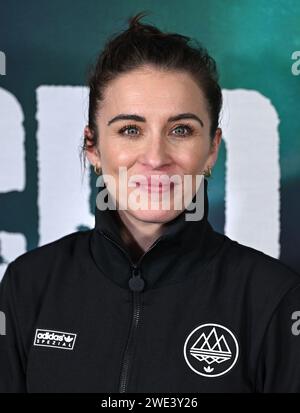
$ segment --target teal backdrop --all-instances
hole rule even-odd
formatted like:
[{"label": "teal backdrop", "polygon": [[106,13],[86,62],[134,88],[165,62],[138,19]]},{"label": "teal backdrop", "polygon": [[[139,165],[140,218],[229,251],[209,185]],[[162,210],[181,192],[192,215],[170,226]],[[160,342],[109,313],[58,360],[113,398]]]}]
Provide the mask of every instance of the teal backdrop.
[{"label": "teal backdrop", "polygon": [[[218,0],[154,1],[94,0],[8,1],[0,0],[0,49],[6,56],[6,74],[0,76],[0,88],[15,97],[21,107],[23,115],[22,125],[24,129],[24,186],[22,190],[6,187],[5,183],[19,166],[13,150],[13,136],[9,131],[16,121],[5,105],[0,106],[2,175],[0,189],[0,261],[4,269],[8,262],[14,258],[13,245],[5,246],[10,234],[21,234],[25,241],[25,251],[35,248],[41,244],[39,221],[41,216],[38,203],[39,189],[39,175],[37,135],[39,124],[37,113],[37,89],[42,85],[75,86],[86,86],[87,69],[103,46],[108,37],[125,28],[128,16],[147,9],[150,13],[144,20],[156,25],[162,30],[179,33],[195,38],[208,48],[218,65],[222,89],[230,90],[255,90],[270,100],[279,117],[280,209],[280,254],[278,258],[300,273],[300,227],[299,222],[300,194],[300,76],[297,70],[292,71],[293,53],[300,50],[300,2],[295,0]],[[215,171],[209,186],[210,209],[208,218],[215,229],[224,233],[225,218],[226,147],[223,141]],[[89,213],[94,214],[95,198],[95,176],[90,172],[89,183],[91,190],[89,198]],[[57,158],[64,146],[64,136],[61,130],[61,147],[57,145]],[[78,217],[77,229],[86,229],[87,225]],[[78,145],[83,130],[78,130],[78,135],[74,137],[74,145]],[[55,169],[55,159],[51,158],[52,166]]]}]

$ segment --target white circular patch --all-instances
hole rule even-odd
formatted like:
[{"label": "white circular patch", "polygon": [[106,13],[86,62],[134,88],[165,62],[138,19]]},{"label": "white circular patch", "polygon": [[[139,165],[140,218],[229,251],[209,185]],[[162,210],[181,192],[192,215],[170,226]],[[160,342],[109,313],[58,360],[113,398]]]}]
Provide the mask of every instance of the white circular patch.
[{"label": "white circular patch", "polygon": [[233,368],[237,360],[239,352],[239,348],[237,340],[232,332],[227,328],[219,324],[208,323],[198,326],[190,333],[185,342],[183,351],[185,359],[189,367],[197,374],[208,377],[215,377],[223,375]]}]

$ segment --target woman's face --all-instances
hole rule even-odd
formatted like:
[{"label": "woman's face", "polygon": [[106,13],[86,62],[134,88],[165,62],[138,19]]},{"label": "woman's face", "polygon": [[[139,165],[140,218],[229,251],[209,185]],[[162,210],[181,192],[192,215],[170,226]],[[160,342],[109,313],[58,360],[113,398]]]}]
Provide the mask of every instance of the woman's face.
[{"label": "woman's face", "polygon": [[[221,137],[221,129],[217,130],[213,144],[209,135],[210,125],[210,120],[203,93],[189,74],[180,72],[166,72],[147,66],[122,75],[110,82],[105,91],[104,99],[96,117],[96,122],[99,134],[98,147],[87,150],[87,157],[91,163],[102,167],[102,173],[114,177],[116,184],[116,200],[117,208],[127,200],[127,209],[123,213],[130,214],[128,218],[146,222],[165,223],[175,218],[186,207],[182,201],[181,211],[174,206],[174,185],[167,186],[170,192],[157,192],[158,186],[157,182],[151,186],[145,185],[145,181],[140,181],[142,185],[127,186],[127,195],[123,198],[119,196],[119,191],[122,184],[119,174],[119,167],[125,167],[127,174],[126,186],[135,175],[142,175],[148,178],[163,174],[168,176],[179,175],[184,188],[184,176],[189,174],[192,178],[192,197],[197,190],[196,175],[202,173],[208,166],[213,167],[216,160]],[[133,192],[139,190],[144,199],[148,200],[148,208],[138,209],[131,207],[132,200],[142,198],[130,197]],[[168,119],[186,113],[195,115],[195,118]],[[113,119],[122,114],[127,115],[134,115],[138,117],[134,119]],[[169,208],[163,207],[162,196],[170,196]]]}]

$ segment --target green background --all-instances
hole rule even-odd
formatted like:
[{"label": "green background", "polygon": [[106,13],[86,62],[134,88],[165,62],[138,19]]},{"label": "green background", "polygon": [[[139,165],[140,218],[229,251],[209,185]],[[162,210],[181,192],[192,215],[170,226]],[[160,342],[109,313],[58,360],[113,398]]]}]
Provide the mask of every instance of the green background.
[{"label": "green background", "polygon": [[[139,1],[104,0],[74,1],[20,1],[13,0],[0,2],[0,50],[5,52],[7,60],[7,74],[0,77],[0,86],[14,94],[21,104],[24,114],[26,164],[26,189],[22,192],[0,193],[0,230],[23,233],[26,238],[28,250],[37,247],[39,242],[37,198],[37,183],[38,179],[36,134],[37,130],[36,113],[36,88],[41,85],[86,85],[87,66],[92,63],[108,37],[127,27],[127,17],[145,9],[152,13],[142,20],[156,25],[162,30],[179,33],[196,38],[205,45],[218,64],[221,87],[228,89],[255,89],[271,100],[280,118],[281,216],[281,260],[300,272],[299,246],[300,242],[299,226],[300,196],[300,76],[291,75],[291,54],[296,50],[300,50],[300,1],[233,0]],[[209,219],[216,230],[224,232],[225,165],[226,153],[223,141],[213,178],[209,186],[210,211]],[[91,181],[92,194],[90,202],[91,212],[94,212],[95,198],[95,182],[92,176]]]}]

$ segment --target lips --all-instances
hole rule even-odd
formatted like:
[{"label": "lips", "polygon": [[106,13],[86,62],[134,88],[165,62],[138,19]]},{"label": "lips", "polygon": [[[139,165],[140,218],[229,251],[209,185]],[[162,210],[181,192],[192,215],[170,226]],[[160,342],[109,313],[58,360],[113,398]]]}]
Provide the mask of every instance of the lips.
[{"label": "lips", "polygon": [[139,188],[144,191],[153,192],[166,192],[171,190],[170,186],[168,185],[169,186],[163,185],[165,186],[159,185],[160,186],[148,185],[139,185]]},{"label": "lips", "polygon": [[151,178],[147,178],[148,183],[146,185],[145,183],[135,182],[136,186],[142,190],[144,191],[153,192],[163,192],[170,191],[172,190],[174,186],[174,182],[172,182],[172,181],[168,183],[156,182],[156,180],[153,180],[154,182],[155,183],[151,182]]}]

